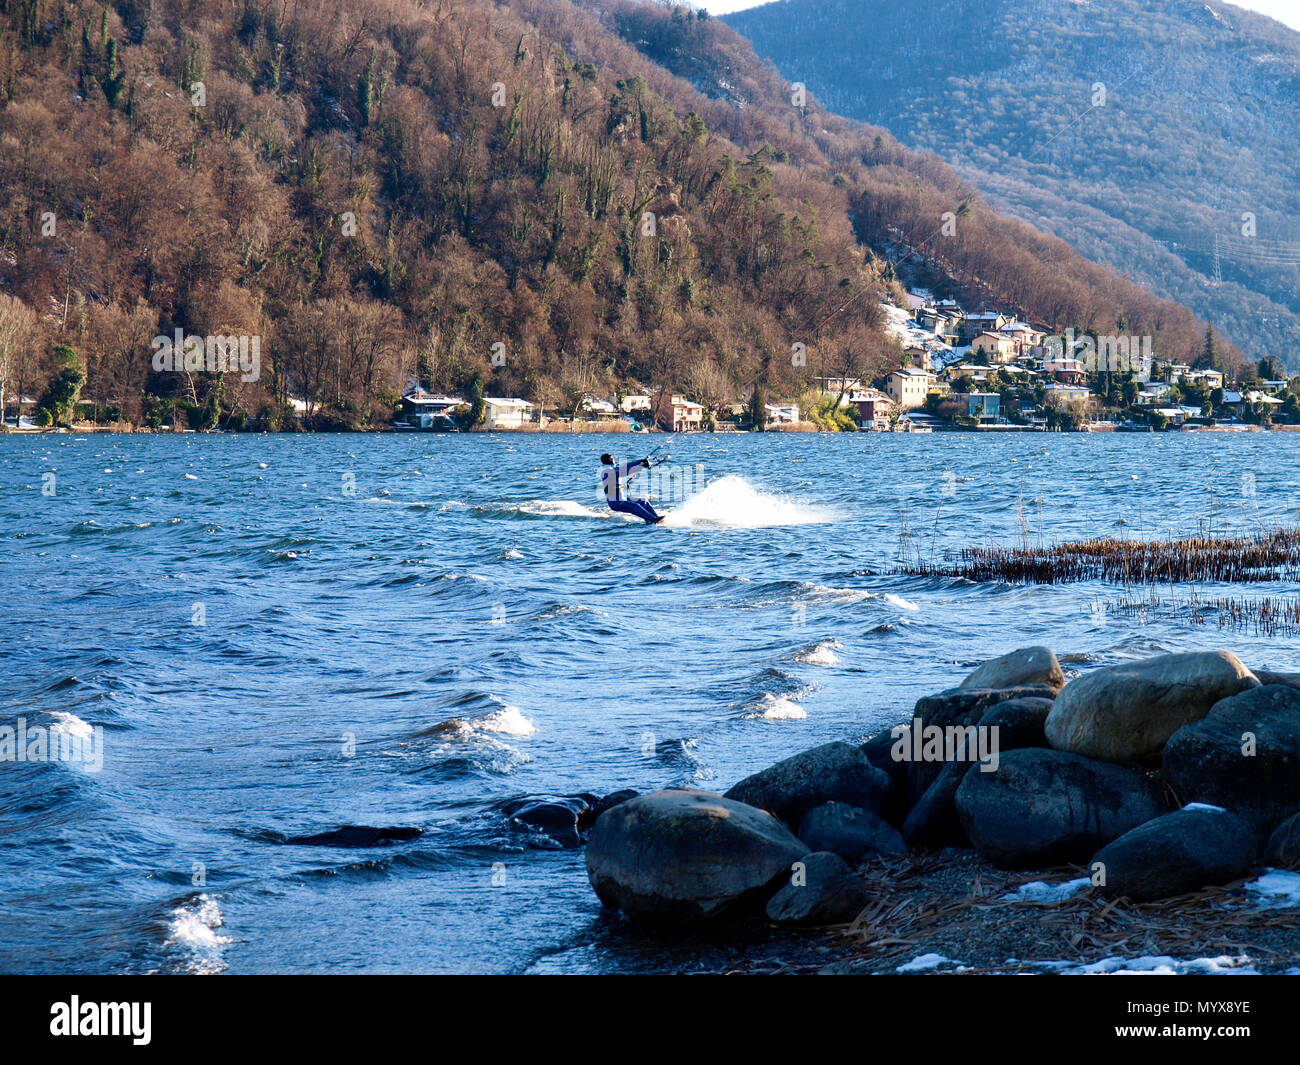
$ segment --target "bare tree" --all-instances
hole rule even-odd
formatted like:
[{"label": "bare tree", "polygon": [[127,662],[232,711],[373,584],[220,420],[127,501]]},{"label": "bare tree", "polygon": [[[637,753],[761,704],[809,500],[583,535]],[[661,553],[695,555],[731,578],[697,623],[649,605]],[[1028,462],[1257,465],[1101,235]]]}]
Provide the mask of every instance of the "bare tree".
[{"label": "bare tree", "polygon": [[7,383],[17,377],[19,392],[18,413],[21,417],[22,387],[26,376],[25,372],[39,339],[39,323],[37,314],[20,299],[6,295],[0,295],[0,425],[3,421]]}]

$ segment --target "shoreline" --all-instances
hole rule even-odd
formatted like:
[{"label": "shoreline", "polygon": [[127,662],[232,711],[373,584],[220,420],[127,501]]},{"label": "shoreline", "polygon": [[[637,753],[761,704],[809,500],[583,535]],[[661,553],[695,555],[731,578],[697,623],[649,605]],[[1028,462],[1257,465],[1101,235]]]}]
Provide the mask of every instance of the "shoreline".
[{"label": "shoreline", "polygon": [[610,913],[671,949],[692,932],[734,937],[739,961],[727,972],[859,974],[926,972],[986,973],[1219,972],[1300,974],[1300,942],[1294,933],[1300,889],[1300,675],[1254,670],[1226,650],[1158,655],[1066,677],[1054,652],[1042,645],[1017,649],[981,665],[956,686],[918,699],[909,722],[801,751],[745,777],[722,794],[685,787],[607,794],[577,819],[587,821],[585,864],[589,885]]},{"label": "shoreline", "polygon": [[855,431],[830,430],[805,425],[801,426],[771,426],[761,432],[747,429],[683,430],[676,434],[661,428],[637,430],[599,426],[579,428],[499,427],[453,431],[382,428],[360,429],[320,429],[170,430],[98,426],[66,427],[7,427],[0,431],[0,437],[45,435],[200,436],[223,435],[245,436],[350,435],[445,436],[505,434],[512,435],[559,436],[610,435],[755,436],[765,435],[896,436],[931,435],[935,433],[962,433],[997,435],[1028,433],[1058,435],[1185,435],[1214,434],[1229,435],[1300,432],[1300,425],[1275,425],[1185,426],[1162,431],[1121,429],[1113,426],[1049,430],[1035,426],[1000,425],[996,426],[952,426],[936,425],[920,431],[859,430]]}]

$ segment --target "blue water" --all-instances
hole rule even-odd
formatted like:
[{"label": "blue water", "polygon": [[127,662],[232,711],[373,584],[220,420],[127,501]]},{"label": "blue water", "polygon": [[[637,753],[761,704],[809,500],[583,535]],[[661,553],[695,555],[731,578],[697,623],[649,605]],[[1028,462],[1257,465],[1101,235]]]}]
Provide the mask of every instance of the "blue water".
[{"label": "blue water", "polygon": [[[712,484],[658,528],[608,514],[596,498],[595,455],[627,437],[379,436],[0,436],[0,723],[104,731],[102,770],[66,763],[0,763],[0,970],[31,972],[602,972],[651,970],[688,965],[604,914],[586,882],[581,853],[509,827],[499,807],[521,796],[686,785],[723,790],[744,774],[819,742],[863,735],[903,718],[918,695],[952,685],[977,661],[1027,643],[1049,642],[1073,669],[1167,650],[1226,647],[1258,667],[1300,669],[1297,639],[1228,632],[1160,615],[1132,619],[1107,605],[1121,590],[1101,586],[1015,587],[894,575],[900,549],[934,558],[962,544],[1252,528],[1297,520],[1298,438],[1285,435],[867,435],[698,436],[677,441],[675,459]],[[420,839],[370,850],[290,846],[283,839],[349,825],[422,827]]]}]

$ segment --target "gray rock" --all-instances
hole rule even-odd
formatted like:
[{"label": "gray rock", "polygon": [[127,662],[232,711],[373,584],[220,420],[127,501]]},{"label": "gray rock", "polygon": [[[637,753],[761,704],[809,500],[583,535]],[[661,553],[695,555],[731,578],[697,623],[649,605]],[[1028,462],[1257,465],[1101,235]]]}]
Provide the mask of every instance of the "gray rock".
[{"label": "gray rock", "polygon": [[1251,669],[1261,685],[1280,684],[1300,689],[1300,673],[1277,672],[1258,669]]},{"label": "gray rock", "polygon": [[875,813],[839,802],[830,802],[814,808],[805,815],[799,829],[798,836],[812,852],[830,851],[852,864],[878,857],[907,855],[908,849],[900,833]]},{"label": "gray rock", "polygon": [[1264,854],[1264,861],[1271,866],[1290,867],[1300,867],[1300,812],[1281,823],[1270,836]]},{"label": "gray rock", "polygon": [[[1171,738],[1164,751],[1163,763],[1169,782],[1182,800],[1209,803],[1227,808],[1249,820],[1261,841],[1267,838],[1274,828],[1300,807],[1300,689],[1274,684],[1252,689],[1217,703],[1204,719],[1180,729]],[[1253,756],[1248,754],[1250,740],[1253,736]]]},{"label": "gray rock", "polygon": [[1139,825],[1160,815],[1165,809],[1159,788],[1140,771],[1049,749],[1029,748],[1005,752],[995,773],[966,772],[956,792],[955,805],[960,824],[979,853],[999,867],[1013,869],[1038,868],[1069,862],[1082,862],[1102,846]]},{"label": "gray rock", "polygon": [[851,922],[868,903],[868,895],[864,884],[839,855],[829,852],[817,852],[805,855],[798,861],[799,871],[792,870],[786,884],[771,897],[766,906],[766,914],[772,922],[783,925],[820,926]]},{"label": "gray rock", "polygon": [[1126,897],[1136,902],[1147,902],[1188,893],[1210,885],[1226,884],[1247,874],[1257,853],[1252,827],[1233,813],[1208,806],[1181,809],[1144,823],[1112,841],[1093,856],[1088,867],[1092,875],[1102,874],[1104,880],[1097,883],[1098,892],[1113,897]]},{"label": "gray rock", "polygon": [[968,846],[968,838],[956,814],[955,797],[959,786],[968,772],[981,772],[979,766],[968,762],[945,763],[941,772],[907,816],[901,829],[901,835],[907,846],[918,849],[940,849],[947,846]]},{"label": "gray rock", "polygon": [[634,789],[622,789],[605,795],[596,802],[593,809],[593,820],[609,809],[633,798],[637,797],[640,793]]},{"label": "gray rock", "polygon": [[[943,763],[930,785],[909,811],[901,827],[902,836],[909,847],[935,849],[951,846],[969,846],[969,842],[957,816],[955,806],[955,792],[968,771],[985,772],[984,766],[969,760],[973,753],[968,750],[968,760]],[[1038,696],[1021,696],[997,703],[985,711],[977,722],[977,728],[989,730],[986,740],[989,750],[998,758],[1003,752],[1015,749],[1046,746],[1043,726],[1053,700]]]},{"label": "gray rock", "polygon": [[303,835],[286,838],[283,842],[290,845],[335,847],[346,848],[369,848],[410,841],[422,835],[423,829],[407,826],[385,827],[347,825],[336,829],[312,835]]},{"label": "gray rock", "polygon": [[[913,713],[913,721],[920,719],[922,729],[932,724],[945,728],[951,726],[965,726],[978,724],[986,712],[999,704],[1024,698],[1054,699],[1056,691],[1047,685],[1025,685],[1015,687],[994,689],[956,688],[921,698],[916,704]],[[914,806],[939,775],[943,762],[908,762],[908,806]]]},{"label": "gray rock", "polygon": [[580,846],[582,832],[595,820],[592,814],[595,795],[543,796],[512,801],[503,807],[503,812],[513,827],[541,834],[563,847],[572,848]]},{"label": "gray rock", "polygon": [[1215,703],[1260,684],[1236,656],[1226,652],[1197,652],[1162,656],[1098,669],[1067,684],[1057,697],[1044,727],[1049,744],[1057,749],[1114,762],[1153,761],[1159,757],[1170,737],[1181,727],[1204,717]]},{"label": "gray rock", "polygon": [[1054,704],[1052,700],[1039,697],[1020,697],[996,704],[979,719],[978,726],[985,728],[997,728],[998,751],[1006,751],[1030,747],[1046,747],[1045,723]]},{"label": "gray rock", "polygon": [[789,874],[793,863],[807,853],[807,848],[775,817],[755,807],[697,790],[663,790],[627,800],[602,813],[591,830],[585,857],[589,881],[602,902],[647,925],[680,926],[712,921],[758,909]]},{"label": "gray rock", "polygon": [[889,778],[873,765],[857,746],[843,742],[832,742],[797,754],[742,780],[725,793],[725,797],[771,812],[791,826],[797,826],[809,809],[827,802],[840,802],[874,811],[889,788]]},{"label": "gray rock", "polygon": [[1031,646],[1014,651],[984,663],[970,674],[961,684],[960,688],[982,688],[987,689],[1006,688],[1034,684],[1043,684],[1058,690],[1065,684],[1065,678],[1057,657],[1052,650],[1044,646]]},{"label": "gray rock", "polygon": [[859,747],[871,763],[885,774],[889,781],[888,789],[878,802],[878,812],[880,817],[893,826],[901,825],[907,815],[909,807],[908,794],[908,763],[892,758],[891,752],[895,742],[888,728],[872,736]]}]

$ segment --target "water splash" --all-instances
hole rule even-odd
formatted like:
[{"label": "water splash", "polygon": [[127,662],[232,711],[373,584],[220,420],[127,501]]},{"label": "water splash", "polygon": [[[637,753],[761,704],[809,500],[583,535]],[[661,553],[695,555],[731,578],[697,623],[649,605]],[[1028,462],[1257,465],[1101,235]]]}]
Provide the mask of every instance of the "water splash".
[{"label": "water splash", "polygon": [[703,524],[737,528],[753,528],[830,523],[836,518],[829,512],[760,491],[739,475],[729,475],[709,484],[702,492],[692,496],[666,516],[663,525],[670,527],[687,527]]}]

